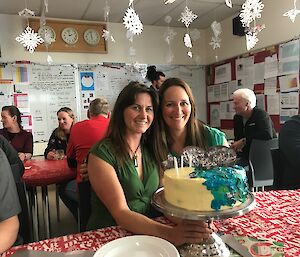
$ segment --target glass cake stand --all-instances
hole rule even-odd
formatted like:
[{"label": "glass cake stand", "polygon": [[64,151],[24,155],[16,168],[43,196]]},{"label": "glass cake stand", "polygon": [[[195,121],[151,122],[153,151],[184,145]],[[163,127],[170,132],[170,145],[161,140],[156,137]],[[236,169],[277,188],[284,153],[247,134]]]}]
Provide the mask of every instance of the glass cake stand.
[{"label": "glass cake stand", "polygon": [[[246,201],[238,206],[226,210],[214,211],[192,211],[177,207],[167,202],[164,196],[164,188],[159,188],[154,194],[152,198],[152,203],[154,207],[166,215],[180,218],[188,220],[204,220],[208,221],[224,219],[242,215],[254,209],[255,205],[255,199],[253,194],[249,193]],[[192,257],[196,256],[201,257],[218,257],[216,256],[226,257],[230,256],[230,253],[224,242],[222,240],[216,233],[213,233],[211,237],[203,243],[197,244],[186,244],[179,248],[180,255],[183,257]]]}]

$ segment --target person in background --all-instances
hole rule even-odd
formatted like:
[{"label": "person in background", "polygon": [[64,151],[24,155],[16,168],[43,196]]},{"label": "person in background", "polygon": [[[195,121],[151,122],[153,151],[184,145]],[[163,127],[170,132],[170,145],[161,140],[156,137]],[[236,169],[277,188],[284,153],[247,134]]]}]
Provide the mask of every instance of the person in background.
[{"label": "person in background", "polygon": [[91,203],[92,207],[91,216],[88,223],[88,228],[93,229],[106,227],[118,224],[125,229],[136,234],[143,234],[155,236],[165,239],[176,245],[187,243],[197,243],[210,236],[212,231],[205,222],[183,220],[174,226],[163,224],[152,219],[155,214],[151,210],[151,197],[158,188],[160,182],[157,152],[159,133],[155,117],[158,107],[156,94],[147,87],[137,82],[131,82],[120,93],[115,104],[108,130],[108,137],[94,145],[91,150],[88,161],[88,169],[89,177],[93,190]]},{"label": "person in background", "polygon": [[20,159],[23,161],[31,159],[33,152],[33,137],[31,132],[24,130],[21,124],[21,114],[19,110],[16,106],[10,105],[12,106],[6,106],[2,107],[1,117],[1,121],[3,125],[3,129],[0,129],[0,135],[3,135],[10,143],[18,153]]},{"label": "person in background", "polygon": [[150,87],[150,89],[154,91],[154,92],[158,92],[161,86],[165,79],[165,74],[163,72],[159,71],[156,70],[156,66],[149,66],[147,69],[147,71],[146,78],[152,83]]},{"label": "person in background", "polygon": [[[88,120],[80,121],[73,125],[69,139],[67,147],[67,158],[75,160],[77,165],[77,175],[76,179],[70,181],[59,186],[59,194],[61,198],[64,203],[72,213],[77,221],[78,196],[77,193],[77,183],[82,181],[88,179],[87,168],[82,168],[82,164],[84,163],[91,146],[106,136],[108,126],[109,122],[109,105],[107,100],[103,98],[96,98],[90,103],[87,115],[89,119]],[[74,163],[74,161],[69,161],[69,163]]]},{"label": "person in background", "polygon": [[279,185],[280,189],[300,189],[300,172],[299,174],[300,165],[300,115],[295,115],[285,122],[281,127],[279,134],[279,140],[280,160],[283,165],[282,175],[279,179]]},{"label": "person in background", "polygon": [[21,209],[15,183],[11,169],[9,163],[5,154],[0,147],[0,161],[1,165],[0,172],[0,230],[0,255],[9,248],[13,245],[17,238],[19,228],[19,224],[18,215],[21,211]]},{"label": "person in background", "polygon": [[178,157],[182,154],[184,148],[188,146],[196,146],[206,150],[211,146],[220,145],[229,146],[224,133],[215,128],[212,128],[205,125],[201,121],[196,118],[196,109],[194,97],[191,89],[186,82],[179,78],[169,78],[161,85],[159,92],[159,117],[160,129],[162,137],[162,145],[159,150],[161,162],[167,159],[169,153],[173,155],[173,156]]},{"label": "person in background", "polygon": [[239,159],[238,164],[242,166],[248,166],[249,162],[249,156],[250,146],[253,139],[268,140],[277,137],[275,131],[273,127],[273,123],[270,117],[267,112],[263,110],[256,107],[256,98],[255,93],[250,89],[246,88],[242,88],[237,90],[233,93],[233,99],[234,109],[236,113],[234,117],[234,143],[230,146],[237,152]]},{"label": "person in background", "polygon": [[73,112],[70,108],[66,107],[62,107],[57,111],[58,125],[59,125],[52,133],[48,142],[47,148],[45,149],[44,154],[45,158],[48,159],[55,159],[56,157],[56,150],[63,150],[65,155],[66,154],[67,144],[73,124],[75,123],[75,116]]}]

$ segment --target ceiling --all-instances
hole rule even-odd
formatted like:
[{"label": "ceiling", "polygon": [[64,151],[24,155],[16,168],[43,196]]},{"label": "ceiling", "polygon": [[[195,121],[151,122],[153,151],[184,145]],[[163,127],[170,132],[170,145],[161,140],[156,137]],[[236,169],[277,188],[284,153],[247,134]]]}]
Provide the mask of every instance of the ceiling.
[{"label": "ceiling", "polygon": [[[134,0],[133,5],[135,10],[144,25],[166,26],[165,17],[168,16],[172,17],[170,27],[184,27],[183,23],[179,21],[180,15],[186,5],[199,17],[189,26],[191,28],[206,29],[214,20],[221,21],[228,17],[239,13],[241,6],[245,0],[232,0],[233,8],[226,7],[225,0],[176,0],[174,3],[165,5],[163,0]],[[48,0],[48,12],[45,17],[54,18],[58,18],[91,21],[104,21],[104,8],[107,3],[110,8],[109,21],[116,23],[123,23],[122,18],[128,6],[129,0]],[[17,14],[26,7],[34,12],[36,16],[41,16],[41,10],[43,10],[44,0],[0,0],[0,14]]]}]

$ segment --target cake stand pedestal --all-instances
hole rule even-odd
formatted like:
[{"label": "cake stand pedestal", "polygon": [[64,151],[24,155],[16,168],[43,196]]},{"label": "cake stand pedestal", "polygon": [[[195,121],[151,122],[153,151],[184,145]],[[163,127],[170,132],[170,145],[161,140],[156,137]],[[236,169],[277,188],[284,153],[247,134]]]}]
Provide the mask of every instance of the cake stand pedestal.
[{"label": "cake stand pedestal", "polygon": [[[247,198],[245,202],[236,207],[231,208],[226,210],[214,211],[192,211],[177,207],[167,202],[164,196],[164,188],[159,188],[154,194],[152,198],[152,202],[153,206],[166,215],[180,218],[188,220],[205,220],[209,222],[215,220],[224,219],[242,215],[252,210],[255,206],[255,199],[253,194],[249,193]],[[213,233],[211,237],[207,240],[199,244],[186,244],[180,247],[179,251],[182,257],[192,257],[196,256],[201,257],[215,257],[220,256],[225,257],[229,257],[230,253],[224,242],[222,240],[217,234]]]}]

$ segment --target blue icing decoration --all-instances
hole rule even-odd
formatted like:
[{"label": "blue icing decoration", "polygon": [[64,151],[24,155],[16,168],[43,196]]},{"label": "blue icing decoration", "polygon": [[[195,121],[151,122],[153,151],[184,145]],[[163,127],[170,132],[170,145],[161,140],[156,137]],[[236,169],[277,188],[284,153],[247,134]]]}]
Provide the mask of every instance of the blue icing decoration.
[{"label": "blue icing decoration", "polygon": [[196,168],[193,172],[189,174],[190,178],[203,178],[207,180],[203,184],[209,189],[214,197],[211,203],[211,208],[215,210],[219,210],[223,206],[233,206],[237,201],[244,202],[246,199],[248,194],[248,190],[244,168],[236,165],[232,167],[217,167],[210,170],[203,170]]}]

